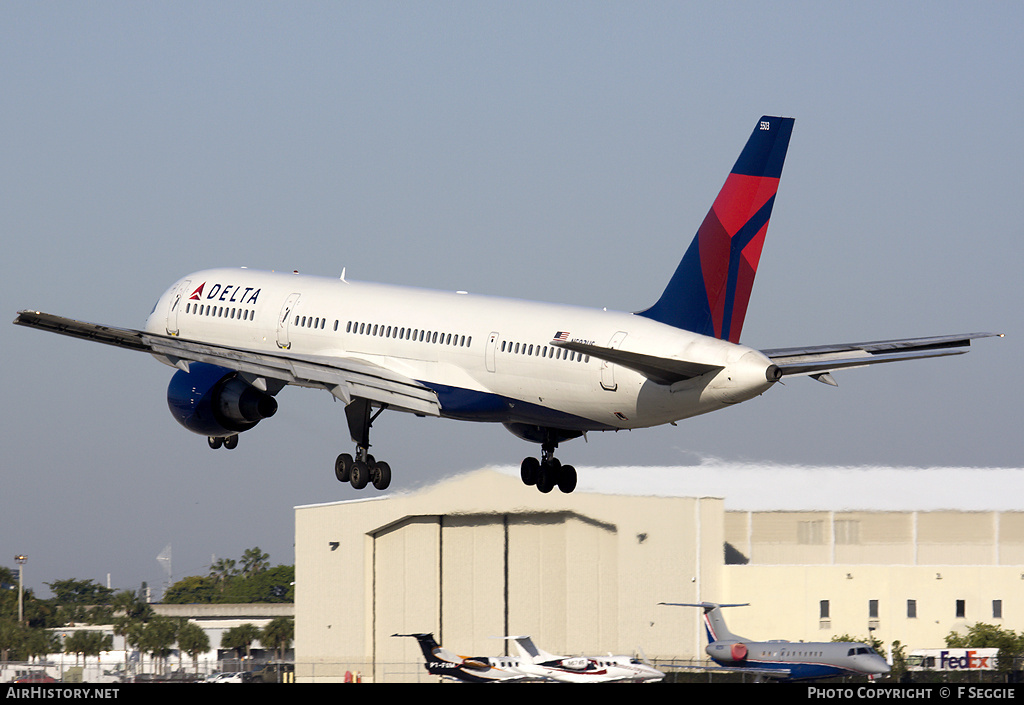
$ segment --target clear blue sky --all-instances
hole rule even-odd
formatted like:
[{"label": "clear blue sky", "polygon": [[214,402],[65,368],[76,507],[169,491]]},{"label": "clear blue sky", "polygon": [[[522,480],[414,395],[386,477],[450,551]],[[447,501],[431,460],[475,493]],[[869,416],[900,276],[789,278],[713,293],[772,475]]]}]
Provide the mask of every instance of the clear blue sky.
[{"label": "clear blue sky", "polygon": [[[1024,117],[1024,4],[1017,2],[644,2],[172,2],[0,3],[0,232],[4,241],[0,298],[9,320],[22,307],[139,328],[159,295],[175,278],[202,267],[243,265],[431,287],[631,310],[643,309],[658,297],[759,115],[795,116],[796,125],[742,340],[769,347],[991,330],[1007,337],[980,341],[967,356],[837,373],[838,389],[797,378],[740,407],[669,427],[591,437],[562,445],[559,456],[577,466],[693,464],[706,457],[785,465],[1021,467],[1021,307]],[[170,371],[146,356],[6,325],[0,327],[3,350],[1,565],[26,552],[30,586],[73,576],[131,588],[164,580],[156,555],[171,542],[174,578],[204,573],[213,556],[234,558],[257,544],[277,563],[292,563],[293,506],[358,496],[332,478],[333,458],[351,447],[341,407],[326,393],[287,388],[278,415],[242,437],[238,450],[213,452],[171,420],[164,399]],[[497,427],[391,414],[374,425],[374,451],[393,465],[396,492],[490,463],[514,465],[537,450]],[[768,469],[763,492],[774,492]]]}]

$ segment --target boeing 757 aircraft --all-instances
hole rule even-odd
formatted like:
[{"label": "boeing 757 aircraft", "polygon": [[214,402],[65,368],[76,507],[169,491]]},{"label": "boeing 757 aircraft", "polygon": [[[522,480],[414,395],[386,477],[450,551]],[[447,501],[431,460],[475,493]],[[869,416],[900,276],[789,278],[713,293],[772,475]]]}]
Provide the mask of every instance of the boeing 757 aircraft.
[{"label": "boeing 757 aircraft", "polygon": [[872,678],[888,674],[891,669],[884,659],[868,644],[853,642],[792,642],[777,640],[755,642],[729,632],[721,612],[722,607],[746,606],[737,604],[725,605],[705,602],[700,604],[682,603],[659,603],[663,605],[697,607],[703,608],[708,645],[705,651],[719,666],[719,670],[750,673],[761,679],[765,678],[788,681],[819,679],[850,675],[866,675]]},{"label": "boeing 757 aircraft", "polygon": [[172,415],[188,430],[208,438],[211,448],[235,448],[240,434],[277,412],[276,394],[287,384],[325,390],[342,402],[355,453],[336,456],[335,476],[360,490],[370,482],[381,491],[391,483],[391,466],[370,454],[370,428],[383,410],[503,424],[515,435],[540,446],[540,457],[527,457],[521,464],[522,481],[543,491],[574,491],[577,471],[554,457],[559,444],[589,432],[651,427],[726,408],[762,394],[785,376],[806,375],[833,385],[832,371],[878,363],[964,353],[979,333],[861,343],[760,350],[738,343],[793,127],[793,118],[762,116],[658,301],[642,312],[630,313],[352,281],[345,279],[239,269],[209,269],[180,278],[159,298],[142,330],[87,323],[36,311],[20,311],[14,323],[143,352],[176,369],[166,394]]}]

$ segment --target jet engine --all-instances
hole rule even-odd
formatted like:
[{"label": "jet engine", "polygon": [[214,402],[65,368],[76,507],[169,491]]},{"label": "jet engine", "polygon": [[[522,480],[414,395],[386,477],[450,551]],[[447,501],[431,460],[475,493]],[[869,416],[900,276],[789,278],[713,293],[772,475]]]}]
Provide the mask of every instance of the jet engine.
[{"label": "jet engine", "polygon": [[717,661],[724,662],[740,663],[746,660],[748,655],[748,648],[743,642],[727,643],[719,643],[709,644],[705,650],[707,654]]},{"label": "jet engine", "polygon": [[168,386],[167,399],[172,416],[189,431],[212,438],[230,436],[251,429],[261,420],[274,415],[277,410],[277,403],[273,396],[245,382],[236,371],[205,363],[191,363],[187,372],[182,370],[175,373]]}]

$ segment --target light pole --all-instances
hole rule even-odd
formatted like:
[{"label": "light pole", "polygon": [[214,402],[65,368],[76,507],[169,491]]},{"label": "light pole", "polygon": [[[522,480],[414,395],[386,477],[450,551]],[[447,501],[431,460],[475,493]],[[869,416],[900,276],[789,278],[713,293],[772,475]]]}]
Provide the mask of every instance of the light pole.
[{"label": "light pole", "polygon": [[19,625],[23,623],[23,583],[24,565],[27,561],[27,556],[20,554],[14,557],[15,562],[19,565],[19,585],[18,608],[18,619]]}]

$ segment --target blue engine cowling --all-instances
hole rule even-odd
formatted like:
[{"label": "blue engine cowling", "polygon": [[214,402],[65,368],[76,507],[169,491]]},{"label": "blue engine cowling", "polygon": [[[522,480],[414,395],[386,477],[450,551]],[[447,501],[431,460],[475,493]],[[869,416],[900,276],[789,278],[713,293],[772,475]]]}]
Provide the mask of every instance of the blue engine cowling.
[{"label": "blue engine cowling", "polygon": [[277,403],[273,396],[260,390],[245,382],[236,371],[205,363],[190,363],[188,372],[179,371],[174,374],[168,386],[167,399],[169,408],[175,419],[189,431],[209,437],[219,437],[230,436],[252,428],[262,419],[272,416],[277,410]]}]

